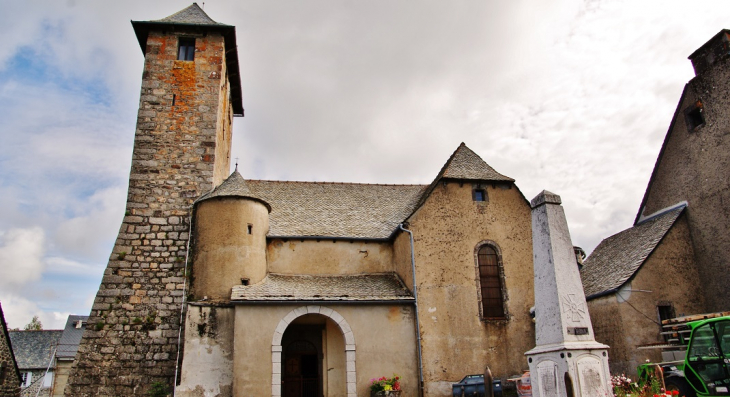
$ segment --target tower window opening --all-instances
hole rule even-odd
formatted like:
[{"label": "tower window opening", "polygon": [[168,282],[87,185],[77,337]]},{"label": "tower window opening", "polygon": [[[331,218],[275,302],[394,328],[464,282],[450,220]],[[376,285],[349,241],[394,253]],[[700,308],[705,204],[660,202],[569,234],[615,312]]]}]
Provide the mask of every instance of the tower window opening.
[{"label": "tower window opening", "polygon": [[178,60],[189,61],[194,61],[195,43],[195,38],[179,38]]},{"label": "tower window opening", "polygon": [[692,132],[705,124],[705,121],[703,108],[703,104],[701,100],[697,100],[694,104],[685,109],[685,119],[688,131]]},{"label": "tower window opening", "polygon": [[479,202],[483,202],[487,201],[487,195],[485,190],[483,189],[474,189],[473,192],[473,201]]},{"label": "tower window opening", "polygon": [[253,226],[252,224],[248,224],[247,229],[249,235],[252,234],[252,230]]}]

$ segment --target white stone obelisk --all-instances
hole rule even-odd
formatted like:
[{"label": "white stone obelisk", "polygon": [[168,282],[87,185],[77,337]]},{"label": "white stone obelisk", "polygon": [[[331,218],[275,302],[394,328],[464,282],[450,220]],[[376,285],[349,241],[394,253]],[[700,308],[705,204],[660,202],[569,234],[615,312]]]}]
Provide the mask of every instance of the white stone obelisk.
[{"label": "white stone obelisk", "polygon": [[595,341],[593,331],[574,251],[560,197],[545,190],[531,201],[534,268],[536,347],[526,353],[530,370],[533,397],[595,397],[612,396],[607,350],[608,346]]}]

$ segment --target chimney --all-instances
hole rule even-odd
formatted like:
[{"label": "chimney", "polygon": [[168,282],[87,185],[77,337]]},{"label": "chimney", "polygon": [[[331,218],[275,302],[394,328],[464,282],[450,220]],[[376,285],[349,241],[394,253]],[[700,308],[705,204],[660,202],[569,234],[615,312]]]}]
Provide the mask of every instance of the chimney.
[{"label": "chimney", "polygon": [[688,57],[692,63],[696,75],[699,75],[710,68],[716,62],[730,54],[730,30],[723,29]]}]

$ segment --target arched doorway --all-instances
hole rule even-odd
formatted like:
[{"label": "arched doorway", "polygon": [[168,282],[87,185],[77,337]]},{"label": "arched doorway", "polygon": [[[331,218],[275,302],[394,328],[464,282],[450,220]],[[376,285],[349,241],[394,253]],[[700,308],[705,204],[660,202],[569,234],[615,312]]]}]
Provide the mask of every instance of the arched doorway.
[{"label": "arched doorway", "polygon": [[[298,360],[294,359],[289,363],[293,366],[300,365],[300,369],[294,368],[291,370],[313,374],[312,368],[319,367],[318,378],[324,378],[324,385],[320,384],[317,391],[319,396],[332,393],[338,394],[345,394],[349,397],[356,397],[356,348],[354,336],[351,328],[347,321],[338,313],[332,309],[322,306],[303,306],[293,310],[283,317],[276,328],[272,340],[272,361],[273,365],[272,380],[272,397],[287,396],[294,392],[294,386],[289,387],[285,379],[287,375],[286,361],[288,356],[292,358],[299,356]],[[312,335],[307,336],[306,326],[318,325],[321,333],[324,337],[318,346]],[[311,353],[316,350],[322,354],[323,348],[327,368],[323,367],[321,355],[315,364]],[[303,337],[296,337],[299,331],[305,330]],[[342,379],[337,387],[337,382],[331,383],[337,379]],[[291,344],[291,352],[287,355],[287,349]],[[305,344],[300,341],[311,343],[314,347]],[[325,338],[329,343],[321,343]],[[330,343],[334,340],[339,340],[334,344]]]},{"label": "arched doorway", "polygon": [[282,339],[282,348],[283,352],[282,363],[282,396],[287,397],[322,397],[322,360],[323,356],[321,342],[322,327],[314,325],[293,325],[288,327]]}]

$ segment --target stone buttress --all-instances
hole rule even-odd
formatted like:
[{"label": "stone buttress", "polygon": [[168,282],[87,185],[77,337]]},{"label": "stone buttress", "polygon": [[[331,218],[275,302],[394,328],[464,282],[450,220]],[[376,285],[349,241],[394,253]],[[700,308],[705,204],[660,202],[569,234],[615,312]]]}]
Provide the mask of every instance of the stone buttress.
[{"label": "stone buttress", "polygon": [[187,259],[191,207],[195,199],[222,182],[229,172],[232,116],[243,116],[234,27],[214,22],[194,3],[188,8],[161,20],[132,23],[145,57],[140,101],[131,168],[126,213],[91,311],[88,326],[83,336],[65,392],[65,396],[146,396],[153,383],[160,382],[172,390],[178,352],[181,313],[186,285],[185,266]]}]

